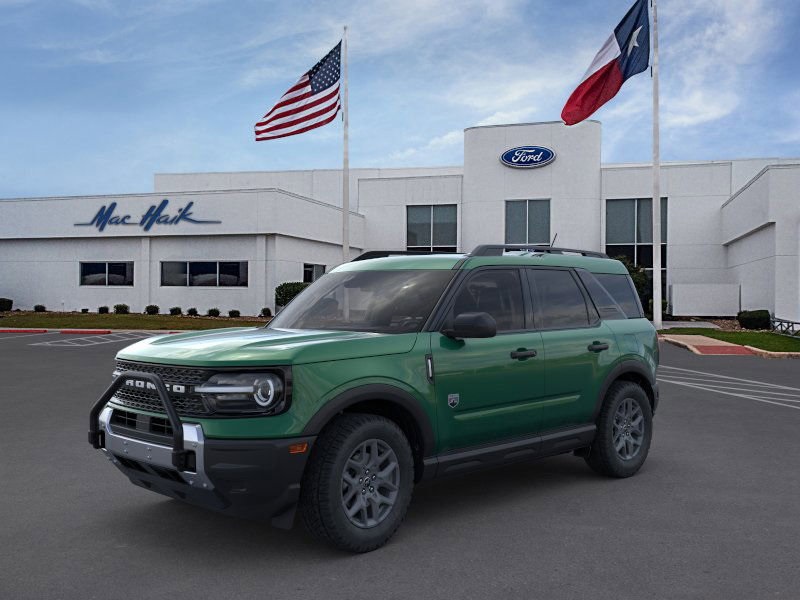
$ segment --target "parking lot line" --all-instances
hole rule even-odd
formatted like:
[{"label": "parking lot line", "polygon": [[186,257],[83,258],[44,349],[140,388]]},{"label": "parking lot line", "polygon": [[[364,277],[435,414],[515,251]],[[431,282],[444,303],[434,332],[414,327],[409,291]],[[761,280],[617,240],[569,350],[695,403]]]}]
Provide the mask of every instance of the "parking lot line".
[{"label": "parking lot line", "polygon": [[796,409],[800,409],[800,388],[785,386],[759,381],[663,365],[659,369],[658,381],[714,393],[751,400],[758,402]]},{"label": "parking lot line", "polygon": [[46,335],[53,335],[58,332],[49,332],[45,330],[38,333],[28,333],[20,332],[16,335],[12,335],[1,337],[0,336],[0,340],[21,338],[22,337],[34,337]]},{"label": "parking lot line", "polygon": [[723,390],[716,387],[693,384],[677,381],[672,381],[667,379],[659,378],[659,381],[700,390],[714,392],[720,394],[752,400],[759,402],[800,410],[800,406],[780,402],[759,397],[754,395],[737,393]]},{"label": "parking lot line", "polygon": [[32,346],[68,347],[84,347],[110,343],[115,343],[129,341],[135,341],[159,335],[151,332],[142,332],[132,331],[130,332],[123,332],[66,339],[62,336],[58,339],[51,341],[38,342],[30,344]]},{"label": "parking lot line", "polygon": [[682,373],[688,373],[705,376],[705,378],[698,378],[700,381],[710,377],[713,380],[729,380],[737,382],[755,384],[764,387],[769,387],[792,390],[793,391],[800,391],[800,388],[797,388],[748,379],[740,378],[695,370],[665,365],[659,365],[659,372],[666,370],[669,372],[664,375],[674,378],[692,377],[689,375],[682,375]]}]

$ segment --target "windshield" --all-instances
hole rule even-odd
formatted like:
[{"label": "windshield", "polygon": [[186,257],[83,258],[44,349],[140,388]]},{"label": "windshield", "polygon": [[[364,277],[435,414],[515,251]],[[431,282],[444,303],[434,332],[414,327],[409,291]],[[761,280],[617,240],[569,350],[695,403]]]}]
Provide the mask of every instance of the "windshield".
[{"label": "windshield", "polygon": [[388,271],[351,271],[324,275],[300,294],[270,322],[269,328],[294,329],[341,330],[366,331],[380,333],[400,333],[419,332],[455,272],[451,270],[392,270]]}]

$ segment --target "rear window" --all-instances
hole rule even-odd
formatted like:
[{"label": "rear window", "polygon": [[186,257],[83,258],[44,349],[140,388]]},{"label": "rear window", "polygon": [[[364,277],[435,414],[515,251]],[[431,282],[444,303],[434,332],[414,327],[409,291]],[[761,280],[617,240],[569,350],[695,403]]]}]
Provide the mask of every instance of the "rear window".
[{"label": "rear window", "polygon": [[628,318],[641,318],[644,316],[639,299],[632,281],[629,275],[625,274],[603,274],[595,273],[594,275],[620,307]]}]

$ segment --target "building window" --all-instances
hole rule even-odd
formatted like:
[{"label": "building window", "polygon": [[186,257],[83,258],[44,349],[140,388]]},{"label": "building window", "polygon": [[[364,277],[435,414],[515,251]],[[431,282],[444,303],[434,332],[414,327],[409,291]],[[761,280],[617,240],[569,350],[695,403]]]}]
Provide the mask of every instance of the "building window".
[{"label": "building window", "polygon": [[505,217],[505,244],[533,244],[550,245],[550,199],[538,199],[536,200],[506,200]]},{"label": "building window", "polygon": [[248,261],[167,261],[161,263],[161,286],[168,286],[229,287],[248,287]]},{"label": "building window", "polygon": [[80,262],[80,286],[134,286],[134,262]]},{"label": "building window", "polygon": [[315,281],[325,274],[326,267],[325,265],[304,263],[303,268],[303,283],[310,283]]},{"label": "building window", "polygon": [[[613,258],[625,257],[637,266],[643,267],[651,275],[653,263],[652,206],[652,198],[636,198],[634,199],[610,199],[606,201],[606,253]],[[667,198],[663,197],[660,204],[661,214],[661,242],[658,246],[661,252],[662,286],[666,290],[667,244]]]},{"label": "building window", "polygon": [[446,205],[427,205],[407,206],[407,249],[438,252],[456,252],[457,242],[457,207],[454,203]]}]

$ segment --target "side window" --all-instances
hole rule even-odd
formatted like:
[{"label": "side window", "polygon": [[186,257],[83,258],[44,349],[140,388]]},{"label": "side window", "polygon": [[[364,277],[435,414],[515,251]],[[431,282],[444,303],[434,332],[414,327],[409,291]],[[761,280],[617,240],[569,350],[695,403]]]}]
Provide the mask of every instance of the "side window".
[{"label": "side window", "polygon": [[595,274],[598,280],[610,294],[623,310],[628,318],[643,318],[643,313],[642,308],[632,280],[628,275],[622,274]]},{"label": "side window", "polygon": [[535,285],[532,295],[538,299],[539,315],[538,328],[543,329],[574,328],[586,327],[590,326],[589,315],[584,297],[577,283],[569,271],[563,270],[537,269],[527,270]]},{"label": "side window", "polygon": [[589,293],[591,298],[601,317],[606,320],[615,320],[628,319],[624,311],[592,273],[579,268],[576,272]]},{"label": "side window", "polygon": [[486,312],[496,320],[498,332],[524,329],[524,304],[519,271],[515,269],[481,271],[469,278],[457,293],[454,303],[447,320],[450,325],[457,314],[471,312]]}]

